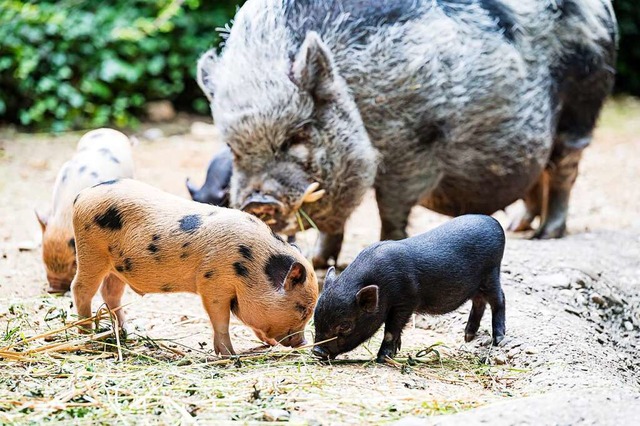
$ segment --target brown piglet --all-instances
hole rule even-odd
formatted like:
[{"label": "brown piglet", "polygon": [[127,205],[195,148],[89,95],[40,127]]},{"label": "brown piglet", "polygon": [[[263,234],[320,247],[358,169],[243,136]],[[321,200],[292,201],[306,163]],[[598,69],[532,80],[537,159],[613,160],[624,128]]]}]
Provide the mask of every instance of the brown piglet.
[{"label": "brown piglet", "polygon": [[56,178],[53,193],[53,202],[49,215],[35,211],[43,233],[43,250],[42,254],[49,285],[48,293],[58,293],[68,291],[76,270],[76,257],[72,221],[72,202],[80,191],[104,181],[133,177],[134,170],[130,138],[120,132],[112,129],[103,128],[88,132],[80,139],[75,153],[72,158],[63,165]]},{"label": "brown piglet", "polygon": [[[253,216],[240,211],[203,204],[177,197],[138,181],[125,179],[104,183],[81,192],[74,206],[73,219],[77,250],[78,270],[71,289],[80,318],[91,316],[91,301],[104,278],[110,275],[113,279],[101,289],[104,300],[111,309],[119,307],[126,282],[138,294],[155,293],[190,292],[199,294],[212,323],[215,353],[226,355],[235,353],[229,336],[229,321],[231,312],[252,329],[260,340],[271,345],[280,344],[295,347],[305,344],[304,329],[311,317],[318,297],[317,277],[309,261],[294,247],[272,232],[268,226]],[[119,324],[125,323],[122,309],[117,313]]]}]

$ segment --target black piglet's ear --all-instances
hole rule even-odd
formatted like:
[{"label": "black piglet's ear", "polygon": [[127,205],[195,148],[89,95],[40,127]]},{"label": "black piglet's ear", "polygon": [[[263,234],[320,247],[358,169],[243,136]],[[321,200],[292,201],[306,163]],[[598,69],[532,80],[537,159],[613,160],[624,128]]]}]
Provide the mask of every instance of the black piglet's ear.
[{"label": "black piglet's ear", "polygon": [[288,272],[284,282],[284,287],[285,291],[289,291],[293,289],[298,285],[301,285],[305,283],[307,276],[307,272],[305,267],[301,263],[296,261],[291,266]]},{"label": "black piglet's ear", "polygon": [[376,311],[378,307],[378,286],[374,285],[370,285],[363,288],[357,293],[356,298],[357,305],[364,311],[368,313],[372,313]]},{"label": "black piglet's ear", "polygon": [[326,273],[323,288],[327,288],[334,282],[336,278],[335,267],[331,266],[327,271]]}]

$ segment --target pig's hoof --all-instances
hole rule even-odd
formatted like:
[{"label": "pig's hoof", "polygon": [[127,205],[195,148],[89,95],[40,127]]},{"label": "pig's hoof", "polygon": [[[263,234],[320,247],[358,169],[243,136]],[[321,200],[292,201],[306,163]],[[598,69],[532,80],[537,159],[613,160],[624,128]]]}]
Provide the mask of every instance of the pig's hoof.
[{"label": "pig's hoof", "polygon": [[474,333],[465,333],[465,342],[469,342],[473,340],[476,336],[476,334]]},{"label": "pig's hoof", "polygon": [[505,336],[503,335],[496,335],[498,336],[494,336],[493,341],[493,346],[498,346],[505,338]]},{"label": "pig's hoof", "polygon": [[551,227],[552,226],[547,227],[543,226],[536,231],[532,237],[532,239],[553,239],[562,238],[565,234],[565,226]]},{"label": "pig's hoof", "polygon": [[380,350],[377,356],[376,361],[376,362],[381,363],[386,363],[389,359],[393,359],[396,353],[391,349],[390,349],[385,348]]}]

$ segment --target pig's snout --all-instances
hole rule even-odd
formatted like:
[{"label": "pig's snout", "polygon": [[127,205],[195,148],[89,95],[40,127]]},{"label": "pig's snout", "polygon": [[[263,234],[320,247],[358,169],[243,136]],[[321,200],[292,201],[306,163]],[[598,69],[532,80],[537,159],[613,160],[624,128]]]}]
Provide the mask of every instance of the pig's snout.
[{"label": "pig's snout", "polygon": [[330,358],[330,353],[325,349],[321,346],[317,345],[313,347],[312,352],[313,355],[323,360],[326,360]]},{"label": "pig's snout", "polygon": [[257,193],[255,193],[247,198],[241,206],[241,210],[242,210],[256,216],[269,225],[273,225],[276,224],[283,214],[283,204],[271,195]]},{"label": "pig's snout", "polygon": [[306,340],[302,332],[300,332],[290,336],[283,338],[285,339],[280,340],[280,343],[284,346],[294,347],[299,347],[307,344]]},{"label": "pig's snout", "polygon": [[70,290],[71,282],[72,281],[61,279],[48,277],[49,286],[46,291],[51,294],[60,294]]}]

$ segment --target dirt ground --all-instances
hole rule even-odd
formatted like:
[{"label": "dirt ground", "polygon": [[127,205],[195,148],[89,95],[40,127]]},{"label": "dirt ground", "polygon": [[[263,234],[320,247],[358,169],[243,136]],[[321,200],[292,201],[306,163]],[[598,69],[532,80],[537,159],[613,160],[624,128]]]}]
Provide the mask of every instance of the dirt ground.
[{"label": "dirt ground", "polygon": [[[418,317],[405,331],[397,365],[379,365],[369,362],[377,350],[380,335],[333,365],[320,364],[307,354],[297,355],[292,361],[270,360],[220,365],[211,364],[211,329],[197,296],[185,294],[139,296],[128,290],[126,311],[136,329],[132,342],[163,340],[173,350],[148,349],[161,364],[120,364],[112,359],[95,361],[105,373],[85,375],[94,359],[79,351],[62,360],[67,372],[52,386],[45,359],[28,363],[0,359],[0,424],[49,421],[90,423],[94,420],[155,423],[284,420],[305,424],[366,423],[399,421],[403,424],[447,423],[535,424],[632,424],[640,410],[640,224],[640,103],[632,100],[609,102],[591,147],[586,150],[571,201],[568,237],[553,241],[532,241],[521,235],[508,235],[502,279],[507,301],[507,338],[501,348],[490,347],[490,315],[485,316],[478,339],[468,344],[462,338],[469,305],[443,317]],[[69,295],[57,297],[44,294],[45,276],[40,257],[40,231],[32,209],[47,210],[57,169],[71,156],[80,134],[33,135],[0,128],[0,350],[11,338],[12,324],[29,322],[36,331],[53,326],[46,316],[58,308],[72,313]],[[188,176],[201,183],[210,157],[221,146],[214,134],[192,130],[193,118],[184,117],[169,125],[147,126],[133,133],[141,140],[135,151],[138,179],[187,198],[184,180]],[[369,194],[349,221],[340,265],[348,264],[362,248],[377,240],[380,226],[373,194]],[[448,219],[419,206],[411,213],[410,234],[421,233]],[[258,343],[249,330],[237,321],[232,324],[233,345],[242,353],[254,352]],[[297,236],[302,249],[309,252],[317,237],[311,229]],[[126,400],[114,400],[105,382],[130,390]],[[495,215],[505,226],[519,203]],[[176,352],[199,361],[183,367]],[[216,389],[214,395],[198,396],[197,389]],[[425,353],[419,351],[433,346],[437,352]],[[185,392],[185,387],[195,386],[194,394]],[[80,417],[77,406],[88,407]],[[73,398],[62,398],[72,389]],[[93,307],[101,305],[97,296]]]}]

